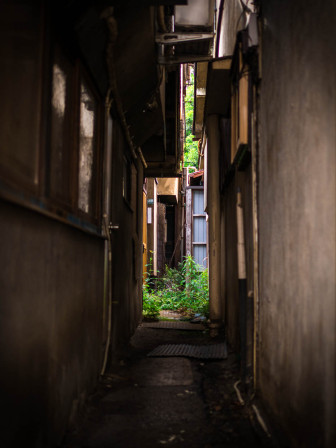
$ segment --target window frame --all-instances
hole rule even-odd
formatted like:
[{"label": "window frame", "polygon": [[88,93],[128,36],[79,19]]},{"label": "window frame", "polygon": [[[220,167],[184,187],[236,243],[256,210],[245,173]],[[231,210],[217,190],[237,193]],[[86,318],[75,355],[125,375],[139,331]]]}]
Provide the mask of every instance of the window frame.
[{"label": "window frame", "polygon": [[[76,137],[77,141],[77,149],[76,154],[77,158],[76,163],[76,171],[77,177],[76,188],[74,185],[74,191],[76,191],[76,205],[78,215],[91,221],[96,224],[100,224],[99,219],[101,208],[101,199],[103,177],[101,172],[103,155],[103,143],[104,139],[103,134],[104,127],[103,120],[104,115],[102,102],[92,80],[89,75],[82,62],[78,60],[78,91],[77,89],[78,99],[77,106],[78,106],[77,129]],[[96,114],[95,123],[96,139],[93,157],[92,173],[91,212],[87,213],[79,208],[78,204],[79,194],[79,171],[80,149],[80,92],[82,79],[90,90],[96,102]]]},{"label": "window frame", "polygon": [[249,115],[250,111],[249,102],[249,98],[250,72],[243,59],[242,44],[240,41],[237,46],[235,58],[236,60],[235,70],[233,74],[233,78],[231,96],[231,163],[233,164],[238,154],[245,148],[249,147]]},{"label": "window frame", "polygon": [[[104,100],[101,96],[93,80],[92,76],[77,52],[68,48],[62,36],[52,31],[50,11],[48,7],[41,7],[40,28],[38,34],[38,64],[39,86],[36,140],[37,151],[36,184],[22,181],[19,176],[14,175],[4,166],[0,166],[0,198],[30,209],[88,233],[102,237],[101,224],[102,191],[103,191],[101,170],[104,150]],[[53,192],[51,186],[51,147],[52,95],[53,69],[56,58],[56,51],[59,51],[60,58],[71,64],[71,96],[70,100],[71,118],[69,137],[63,149],[68,148],[70,152],[69,161],[69,169],[66,174],[69,184],[69,197],[65,200]],[[96,106],[95,129],[96,135],[93,152],[91,210],[87,213],[80,209],[78,205],[79,160],[80,150],[79,143],[80,95],[81,81],[87,87],[94,98]]]},{"label": "window frame", "polygon": [[[202,191],[203,193],[203,203],[204,205],[204,201],[205,193],[204,186],[190,186],[191,192],[191,224],[190,228],[191,234],[190,236],[191,240],[191,255],[194,257],[195,246],[199,247],[201,246],[205,246],[205,252],[207,252],[207,229],[206,212],[200,213],[194,213],[194,195],[195,191]],[[205,241],[201,242],[195,242],[194,239],[194,218],[200,218],[204,219],[205,223]],[[203,269],[207,268],[208,264],[208,260],[206,260],[206,266],[202,265],[200,265]]]}]

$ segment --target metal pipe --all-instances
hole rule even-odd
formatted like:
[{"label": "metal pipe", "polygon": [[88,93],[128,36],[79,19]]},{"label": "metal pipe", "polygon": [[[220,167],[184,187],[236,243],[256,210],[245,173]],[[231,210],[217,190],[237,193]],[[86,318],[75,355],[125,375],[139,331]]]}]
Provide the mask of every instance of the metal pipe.
[{"label": "metal pipe", "polygon": [[143,165],[145,169],[148,167],[148,166],[142,152],[140,147],[138,147],[137,150]]},{"label": "metal pipe", "polygon": [[245,404],[244,400],[243,400],[239,389],[238,388],[238,384],[242,383],[241,382],[240,380],[238,381],[234,384],[234,388],[236,392],[237,396],[238,399],[241,405],[244,406]]},{"label": "metal pipe", "polygon": [[[101,376],[104,375],[108,357],[108,353],[111,340],[112,314],[112,245],[108,225],[108,221],[110,216],[111,190],[111,174],[112,152],[112,137],[110,140],[110,128],[109,124],[110,116],[110,111],[112,103],[111,94],[111,90],[109,89],[106,96],[105,105],[105,157],[106,161],[105,182],[105,186],[104,190],[105,196],[103,222],[104,232],[107,239],[107,243],[105,243],[104,265],[104,303],[103,322],[105,322],[105,310],[106,296],[108,293],[108,304],[107,317],[108,321],[107,326],[107,336],[103,362],[101,372]],[[112,136],[112,128],[111,130],[111,138]]]},{"label": "metal pipe", "polygon": [[253,296],[254,313],[253,336],[253,380],[254,390],[256,390],[257,382],[257,362],[259,315],[259,263],[258,228],[258,201],[257,168],[257,119],[256,115],[257,111],[256,96],[256,89],[254,86],[253,91],[253,111],[251,119],[252,123],[251,130],[251,138],[252,144],[251,148],[252,158],[252,211],[253,221],[252,219],[253,227],[253,252],[254,256],[253,265],[253,279],[254,277],[253,285],[254,289]]},{"label": "metal pipe", "polygon": [[160,31],[163,33],[167,33],[168,31],[165,22],[165,13],[164,6],[158,6],[157,16],[158,18],[158,22],[160,27]]},{"label": "metal pipe", "polygon": [[257,407],[253,403],[252,408],[254,411],[258,421],[260,425],[268,437],[271,438],[271,435],[264,420],[263,419]]},{"label": "metal pipe", "polygon": [[105,372],[107,363],[109,349],[111,340],[112,318],[112,246],[110,234],[108,225],[107,220],[107,216],[104,216],[104,225],[108,243],[108,298],[109,296],[108,305],[108,319],[107,338],[104,355],[103,363],[100,375],[103,376]]},{"label": "metal pipe", "polygon": [[216,59],[219,55],[219,49],[220,35],[222,23],[222,19],[225,2],[225,0],[221,0],[219,8],[218,19],[218,25],[216,31],[216,37],[215,54]]}]

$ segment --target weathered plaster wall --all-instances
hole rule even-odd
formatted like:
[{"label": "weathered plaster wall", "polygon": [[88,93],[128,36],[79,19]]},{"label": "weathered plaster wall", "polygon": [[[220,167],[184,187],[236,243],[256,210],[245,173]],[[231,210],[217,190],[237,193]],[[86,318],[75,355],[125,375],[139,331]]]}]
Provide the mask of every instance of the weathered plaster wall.
[{"label": "weathered plaster wall", "polygon": [[104,240],[24,208],[1,201],[0,206],[0,289],[1,293],[0,310],[0,344],[2,429],[0,435],[0,446],[48,446],[48,442],[56,445],[65,430],[71,413],[82,404],[88,393],[92,392],[100,371],[102,359],[102,325]]},{"label": "weathered plaster wall", "polygon": [[335,286],[335,193],[335,87],[335,2],[331,0],[323,2],[267,0],[263,2],[264,29],[262,58],[263,66],[260,112],[259,212],[260,228],[260,350],[258,387],[264,400],[290,435],[294,447],[335,446],[335,382],[336,349]]}]

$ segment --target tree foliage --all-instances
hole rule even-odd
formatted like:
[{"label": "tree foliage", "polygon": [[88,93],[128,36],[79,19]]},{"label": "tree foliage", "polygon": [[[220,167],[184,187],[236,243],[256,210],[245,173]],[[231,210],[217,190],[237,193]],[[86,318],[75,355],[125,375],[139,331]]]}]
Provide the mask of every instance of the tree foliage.
[{"label": "tree foliage", "polygon": [[194,108],[194,73],[192,69],[190,78],[190,82],[186,89],[185,104],[185,127],[186,125],[185,133],[184,158],[184,166],[194,166],[198,170],[198,145],[197,141],[194,141],[194,136],[192,133],[193,124]]},{"label": "tree foliage", "polygon": [[143,316],[149,318],[157,318],[161,310],[177,310],[185,313],[191,316],[198,312],[208,317],[209,306],[208,271],[195,263],[194,259],[189,255],[179,264],[177,269],[166,266],[163,276],[155,281],[152,278],[152,259],[147,267],[149,271],[143,286]]}]

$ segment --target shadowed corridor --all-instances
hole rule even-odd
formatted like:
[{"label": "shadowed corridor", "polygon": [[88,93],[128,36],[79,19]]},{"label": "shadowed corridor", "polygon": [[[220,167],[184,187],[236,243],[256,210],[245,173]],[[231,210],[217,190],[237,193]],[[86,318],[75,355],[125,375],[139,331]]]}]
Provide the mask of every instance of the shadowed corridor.
[{"label": "shadowed corridor", "polygon": [[160,344],[183,344],[198,345],[215,344],[223,341],[224,336],[220,334],[215,340],[210,338],[207,331],[185,331],[181,330],[148,328],[140,325],[126,350],[116,358],[101,381],[97,393],[91,397],[80,418],[68,433],[61,448],[103,448],[111,447],[126,448],[183,447],[203,448],[218,447],[261,447],[274,446],[262,430],[251,407],[241,404],[234,386],[239,379],[239,370],[237,356],[230,351],[226,360],[209,360],[181,357],[158,357],[150,358],[146,355]]}]

